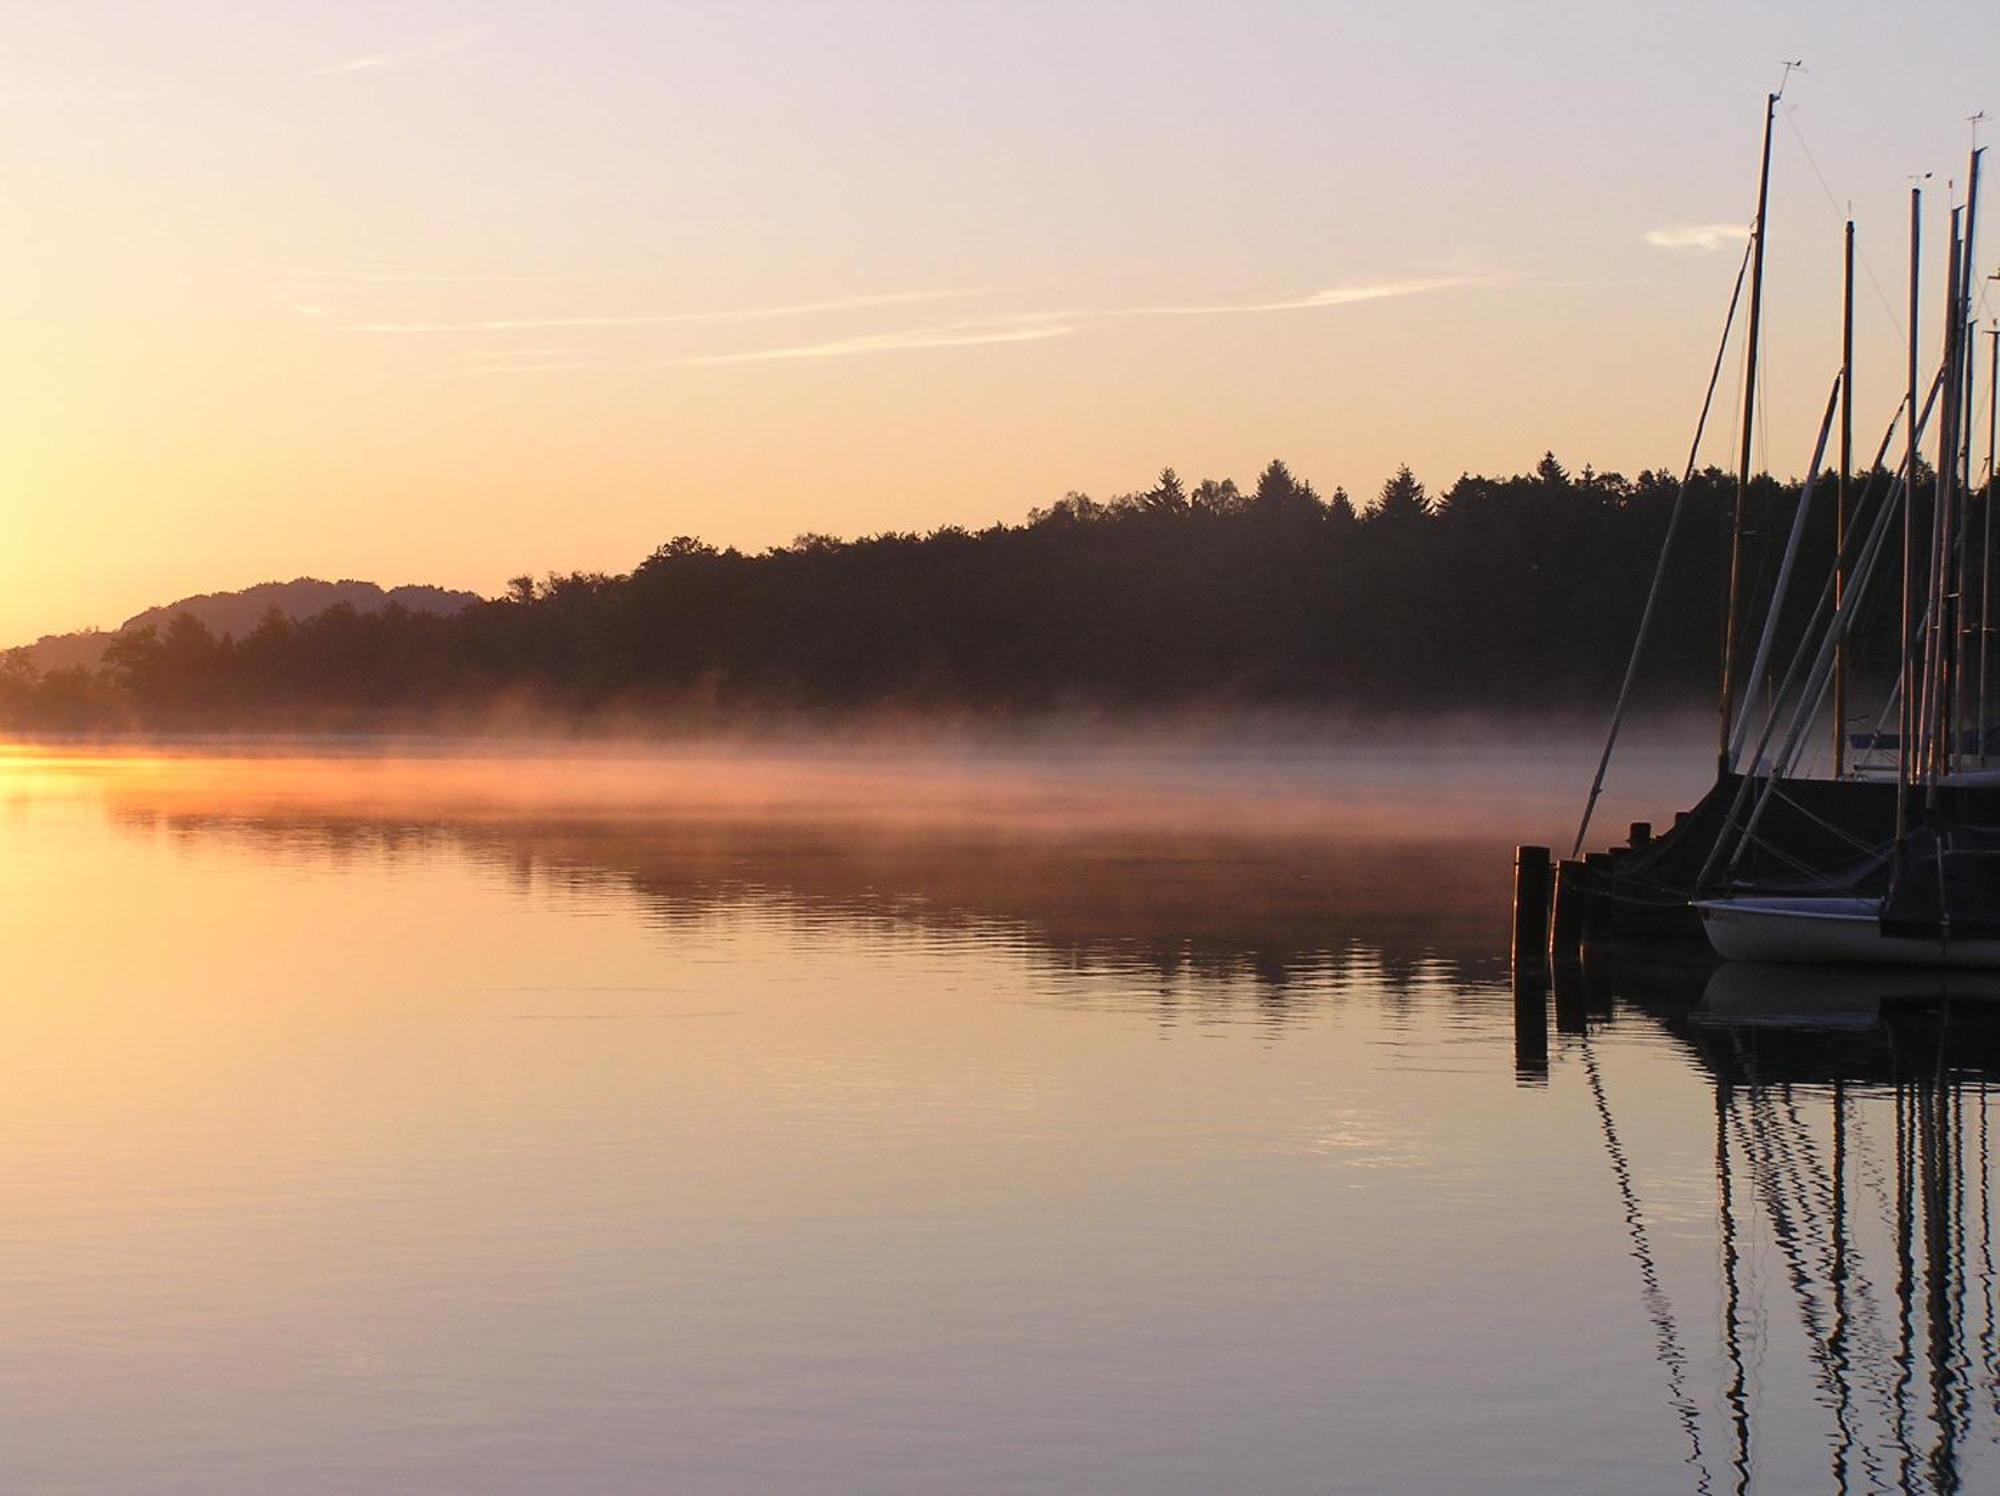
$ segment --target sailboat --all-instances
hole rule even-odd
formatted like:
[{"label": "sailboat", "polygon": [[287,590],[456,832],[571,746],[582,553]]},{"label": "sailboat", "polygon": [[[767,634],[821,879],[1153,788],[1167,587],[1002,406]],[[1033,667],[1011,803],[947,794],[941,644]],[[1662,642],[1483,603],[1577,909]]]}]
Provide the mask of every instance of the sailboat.
[{"label": "sailboat", "polygon": [[1933,818],[1899,836],[1879,867],[1857,868],[1848,891],[1746,889],[1695,902],[1711,945],[1725,960],[2000,969],[2000,830]]},{"label": "sailboat", "polygon": [[[1678,499],[1571,859],[1557,878],[1556,955],[1566,939],[1613,945],[1704,938],[1718,955],[1735,960],[2000,967],[2000,775],[1986,773],[1994,421],[1990,412],[1986,483],[1972,482],[1974,232],[1982,151],[1973,149],[1966,205],[1953,209],[1942,357],[1927,393],[1920,384],[1918,347],[1922,188],[1911,189],[1908,390],[1856,495],[1852,485],[1854,223],[1846,224],[1842,357],[1755,646],[1742,669],[1743,503],[1750,481],[1772,123],[1783,90],[1767,95],[1758,207],[1682,486],[1690,479],[1747,272],[1750,289],[1743,419],[1731,540],[1715,788],[1659,838],[1637,825],[1627,846],[1578,859],[1639,668],[1680,516]],[[1896,731],[1864,734],[1855,745],[1895,750],[1894,772],[1862,762],[1848,769],[1848,656],[1869,591],[1892,567],[1900,559],[1901,607],[1896,668],[1883,714],[1896,713]],[[1836,416],[1839,434],[1835,556],[1780,674],[1780,621],[1800,611],[1791,595]],[[1833,777],[1808,778],[1800,767],[1832,694]],[[1926,483],[1919,445],[1935,432],[1936,480]],[[1903,460],[1893,473],[1884,464],[1900,429]],[[1564,924],[1564,897],[1586,913]],[[1750,710],[1758,685],[1765,697],[1761,719]]]},{"label": "sailboat", "polygon": [[1696,902],[1709,941],[1717,954],[1730,961],[1952,968],[2000,968],[2000,933],[1968,934],[1954,931],[1946,920],[1927,928],[1900,928],[1884,918],[1882,901],[1865,897],[1753,894]]},{"label": "sailboat", "polygon": [[[1976,206],[1979,154],[1974,152],[1968,205],[1953,211],[1943,350],[1934,398],[1941,393],[1938,472],[1927,537],[1920,536],[1914,503],[1903,503],[1903,646],[1896,692],[1900,709],[1894,831],[1880,853],[1844,870],[1793,880],[1790,888],[1727,883],[1722,895],[1693,900],[1713,949],[1728,960],[1965,967],[2000,967],[2000,828],[1990,814],[1948,803],[1947,792],[1959,783],[1985,788],[1991,777],[1970,770],[1986,749],[1984,723],[1969,741],[1965,731],[1968,628],[1960,617],[1968,585],[1970,484],[1959,463],[1971,444],[1961,440],[1968,398],[1973,210]],[[1921,192],[1913,188],[1910,377],[1909,409],[1916,410],[1917,255]],[[1917,543],[1922,538],[1927,556],[1927,596],[1918,617],[1915,599]],[[1916,471],[1920,419],[1909,423],[1905,475]],[[1843,638],[1838,612],[1828,642],[1836,650]],[[1720,838],[1705,871],[1715,872],[1724,845]]]}]

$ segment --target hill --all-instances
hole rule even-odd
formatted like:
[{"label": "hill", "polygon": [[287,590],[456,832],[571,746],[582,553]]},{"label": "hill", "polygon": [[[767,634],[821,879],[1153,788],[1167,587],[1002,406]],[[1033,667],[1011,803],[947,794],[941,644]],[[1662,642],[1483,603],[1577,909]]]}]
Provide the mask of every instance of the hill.
[{"label": "hill", "polygon": [[93,629],[58,635],[47,635],[18,651],[37,672],[44,673],[76,667],[97,670],[112,639],[150,627],[163,631],[181,613],[193,614],[213,635],[248,636],[271,613],[297,622],[344,604],[363,614],[379,611],[393,603],[412,613],[448,614],[483,600],[477,594],[425,585],[406,585],[385,589],[372,582],[344,579],[333,582],[307,577],[285,582],[265,582],[242,590],[200,594],[139,612],[112,631]]}]

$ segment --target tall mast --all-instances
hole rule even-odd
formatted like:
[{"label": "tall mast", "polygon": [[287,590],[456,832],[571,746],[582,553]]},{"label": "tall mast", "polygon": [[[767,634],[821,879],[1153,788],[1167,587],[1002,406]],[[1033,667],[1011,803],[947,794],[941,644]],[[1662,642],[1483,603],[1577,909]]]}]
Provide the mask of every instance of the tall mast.
[{"label": "tall mast", "polygon": [[[1855,236],[1855,226],[1851,217],[1845,223],[1839,471],[1836,489],[1835,560],[1833,603],[1837,615],[1845,590],[1844,556],[1847,538],[1850,474],[1852,462],[1852,414]],[[1833,775],[1837,779],[1844,775],[1845,757],[1847,651],[1844,640],[1836,644],[1832,704],[1833,724]]]},{"label": "tall mast", "polygon": [[1750,479],[1761,319],[1761,308],[1773,126],[1779,93],[1768,94],[1764,124],[1757,209],[1754,224],[1751,290],[1746,339],[1746,368],[1738,481],[1733,504],[1724,627],[1718,753],[1719,773],[1727,774],[1732,768],[1729,748],[1736,702],[1735,661],[1745,497]]},{"label": "tall mast", "polygon": [[1993,542],[1992,508],[1995,495],[1996,462],[1995,443],[2000,431],[2000,322],[1990,332],[1988,451],[1987,471],[1981,508],[1982,548],[1978,686],[1979,763],[1982,769],[1986,764],[1988,662],[1990,657]]},{"label": "tall mast", "polygon": [[1962,208],[1952,208],[1949,219],[1949,248],[1943,323],[1942,373],[1938,457],[1932,513],[1924,660],[1923,712],[1920,742],[1926,750],[1927,805],[1935,807],[1937,781],[1949,770],[1951,714],[1950,681],[1950,647],[1953,606],[1951,563],[1958,447],[1957,420],[1960,393],[1957,362],[1958,302],[1962,256]]},{"label": "tall mast", "polygon": [[1959,327],[1964,391],[1960,414],[1961,446],[1959,457],[1961,468],[1960,494],[1968,497],[1972,489],[1972,451],[1973,395],[1976,383],[1974,291],[1977,282],[1976,239],[1983,147],[1974,146],[1970,154],[1967,200],[1964,217],[1964,244],[1959,293],[1961,300]]},{"label": "tall mast", "polygon": [[1916,715],[1913,704],[1911,659],[1913,628],[1915,526],[1914,519],[1917,475],[1917,391],[1922,187],[1911,187],[1907,370],[1905,487],[1903,513],[1902,586],[1900,632],[1898,763],[1898,791],[1896,799],[1896,837],[1900,841],[1906,829],[1908,789],[1914,764],[1911,742]]},{"label": "tall mast", "polygon": [[1954,582],[1951,612],[1954,624],[1948,753],[1962,753],[1962,736],[1968,719],[1967,696],[1971,681],[1968,656],[1972,622],[1970,610],[1972,574],[1970,549],[1972,510],[1973,395],[1976,379],[1972,290],[1975,282],[1975,245],[1982,149],[1975,146],[1970,153],[1967,200],[1964,210],[1959,275],[1952,288],[1955,304],[1952,330],[1958,379],[1958,399],[1953,429],[1957,437],[1950,455],[1954,471],[1955,520],[1951,554]]}]

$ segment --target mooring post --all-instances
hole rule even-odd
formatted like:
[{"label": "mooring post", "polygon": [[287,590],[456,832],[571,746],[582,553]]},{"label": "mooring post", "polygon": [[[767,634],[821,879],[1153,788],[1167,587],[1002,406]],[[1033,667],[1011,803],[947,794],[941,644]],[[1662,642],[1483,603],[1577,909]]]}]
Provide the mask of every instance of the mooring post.
[{"label": "mooring post", "polygon": [[1516,1076],[1526,1085],[1545,1081],[1548,1073],[1547,1009],[1549,972],[1548,952],[1552,867],[1549,847],[1524,845],[1516,847],[1511,959],[1514,1003]]},{"label": "mooring post", "polygon": [[1531,968],[1536,974],[1545,974],[1548,945],[1549,913],[1551,886],[1551,853],[1548,847],[1521,845],[1515,851],[1513,920],[1511,954],[1512,967],[1517,984]]},{"label": "mooring post", "polygon": [[1583,885],[1584,863],[1579,860],[1562,859],[1557,864],[1554,882],[1553,906],[1549,926],[1549,954],[1552,963],[1573,962],[1579,957],[1584,930],[1585,902]]}]

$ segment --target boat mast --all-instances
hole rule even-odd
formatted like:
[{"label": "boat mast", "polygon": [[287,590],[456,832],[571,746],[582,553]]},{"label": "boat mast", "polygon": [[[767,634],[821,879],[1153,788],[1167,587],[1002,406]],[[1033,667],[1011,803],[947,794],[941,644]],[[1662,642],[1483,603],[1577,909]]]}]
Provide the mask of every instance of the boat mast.
[{"label": "boat mast", "polygon": [[1738,621],[1745,496],[1750,479],[1755,408],[1773,125],[1781,92],[1768,93],[1763,135],[1757,208],[1754,223],[1751,286],[1746,341],[1746,367],[1738,480],[1733,503],[1723,641],[1718,743],[1718,773],[1727,774],[1733,768],[1730,751],[1736,695],[1734,663]]},{"label": "boat mast", "polygon": [[[1833,601],[1837,617],[1847,581],[1843,561],[1846,548],[1852,454],[1852,407],[1855,239],[1855,226],[1851,216],[1845,223],[1839,471],[1836,488]],[[1844,775],[1845,755],[1847,650],[1844,640],[1836,644],[1833,691],[1833,778],[1838,779]]]},{"label": "boat mast", "polygon": [[1995,496],[1996,461],[1995,440],[2000,431],[2000,321],[1989,332],[1991,347],[1989,367],[1988,463],[1982,503],[1982,547],[1978,702],[1979,762],[1983,769],[1986,765],[1986,737],[1988,724],[1987,691],[1991,636],[1991,592],[1993,547],[1992,507]]},{"label": "boat mast", "polygon": [[1956,363],[1959,288],[1962,250],[1962,209],[1952,208],[1949,220],[1949,246],[1941,357],[1942,380],[1939,435],[1931,525],[1919,745],[1923,752],[1927,808],[1935,809],[1937,783],[1950,769],[1950,650],[1952,604],[1951,543],[1955,480],[1957,473],[1957,417],[1960,391]]},{"label": "boat mast", "polygon": [[1959,276],[1952,289],[1956,302],[1953,329],[1958,385],[1957,415],[1953,426],[1958,438],[1953,450],[1955,512],[1952,553],[1955,582],[1953,604],[1951,717],[1948,753],[1964,756],[1963,737],[1968,720],[1967,699],[1971,678],[1968,655],[1970,636],[1972,501],[1973,397],[1976,380],[1972,291],[1975,277],[1975,247],[1982,149],[1975,146],[1970,153],[1967,200],[1964,211]]},{"label": "boat mast", "polygon": [[1914,764],[1910,746],[1915,715],[1912,703],[1910,656],[1912,651],[1915,528],[1914,519],[1917,472],[1917,391],[1921,221],[1922,187],[1911,187],[1906,411],[1909,415],[1906,432],[1905,494],[1904,498],[1899,673],[1898,785],[1895,832],[1899,842],[1906,831],[1908,789]]}]

